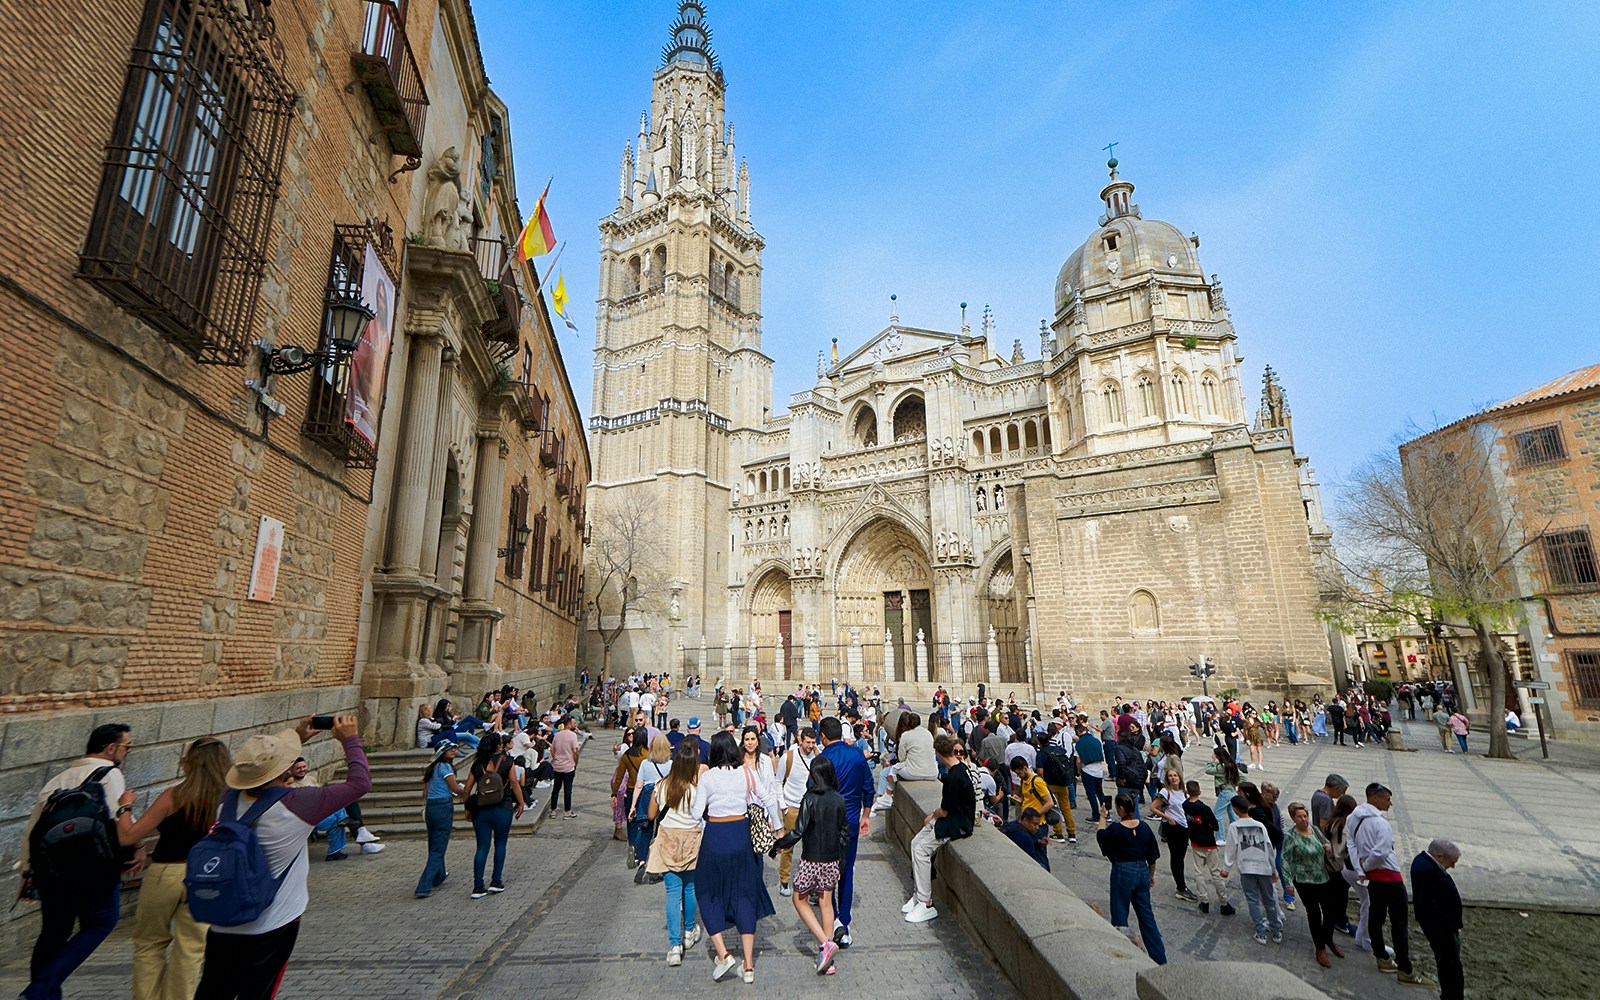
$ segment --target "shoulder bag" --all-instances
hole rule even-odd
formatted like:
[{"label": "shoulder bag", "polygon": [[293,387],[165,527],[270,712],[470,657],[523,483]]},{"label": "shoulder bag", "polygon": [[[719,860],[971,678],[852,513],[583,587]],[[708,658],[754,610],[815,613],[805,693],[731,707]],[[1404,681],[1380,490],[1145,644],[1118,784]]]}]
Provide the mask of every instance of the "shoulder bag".
[{"label": "shoulder bag", "polygon": [[747,807],[746,816],[749,823],[752,850],[757,855],[764,855],[773,847],[775,840],[765,809],[760,803],[749,801],[755,794],[755,780],[747,766],[745,772],[747,790]]}]

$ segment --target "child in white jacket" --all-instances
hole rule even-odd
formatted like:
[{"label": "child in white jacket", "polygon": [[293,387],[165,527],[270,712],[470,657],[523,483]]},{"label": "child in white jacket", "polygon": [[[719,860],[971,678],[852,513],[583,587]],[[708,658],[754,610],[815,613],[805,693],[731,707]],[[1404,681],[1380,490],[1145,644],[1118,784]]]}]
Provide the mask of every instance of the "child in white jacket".
[{"label": "child in white jacket", "polygon": [[1274,943],[1282,943],[1283,914],[1277,905],[1275,852],[1265,825],[1247,816],[1248,804],[1243,796],[1236,794],[1231,805],[1235,816],[1229,826],[1224,849],[1224,869],[1218,875],[1226,879],[1229,871],[1238,870],[1243,893],[1255,925],[1254,940],[1259,944],[1266,944],[1269,936]]}]

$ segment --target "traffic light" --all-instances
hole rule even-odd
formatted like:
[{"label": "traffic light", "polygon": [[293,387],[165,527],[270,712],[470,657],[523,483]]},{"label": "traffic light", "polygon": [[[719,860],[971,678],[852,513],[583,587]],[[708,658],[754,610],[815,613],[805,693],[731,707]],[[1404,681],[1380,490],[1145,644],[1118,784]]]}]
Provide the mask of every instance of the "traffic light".
[{"label": "traffic light", "polygon": [[1189,671],[1191,675],[1198,678],[1202,676],[1201,665],[1197,663],[1193,663],[1189,665]]}]

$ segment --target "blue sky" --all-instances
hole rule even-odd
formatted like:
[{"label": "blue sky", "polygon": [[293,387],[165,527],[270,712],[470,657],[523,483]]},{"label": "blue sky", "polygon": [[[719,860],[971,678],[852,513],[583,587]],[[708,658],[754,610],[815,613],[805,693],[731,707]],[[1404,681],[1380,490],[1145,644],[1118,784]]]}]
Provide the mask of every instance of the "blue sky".
[{"label": "blue sky", "polygon": [[[954,330],[960,301],[993,308],[1002,345],[1019,336],[1033,358],[1061,262],[1095,229],[1110,140],[1145,215],[1200,234],[1202,266],[1221,277],[1240,339],[1252,409],[1266,363],[1280,371],[1293,410],[1297,446],[1331,482],[1407,427],[1451,420],[1600,358],[1593,273],[1600,258],[1600,6],[1589,4],[774,3],[761,0],[708,0],[708,19],[728,83],[728,115],[751,169],[752,220],[765,238],[763,346],[776,360],[775,405],[814,382],[816,355],[836,335],[844,352],[884,326],[893,292],[905,323]],[[676,2],[479,1],[474,7],[490,80],[511,109],[518,188],[526,211],[547,177],[554,175],[550,206],[580,334],[562,345],[579,403],[589,412],[600,218],[614,210],[621,149],[635,134]]]}]

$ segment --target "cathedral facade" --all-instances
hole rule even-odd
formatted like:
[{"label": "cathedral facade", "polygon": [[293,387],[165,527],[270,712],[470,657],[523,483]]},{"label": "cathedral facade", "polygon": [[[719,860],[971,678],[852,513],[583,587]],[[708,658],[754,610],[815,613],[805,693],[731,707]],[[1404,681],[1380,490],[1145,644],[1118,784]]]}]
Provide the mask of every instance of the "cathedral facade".
[{"label": "cathedral facade", "polygon": [[848,352],[819,358],[815,384],[773,413],[770,359],[760,349],[760,237],[750,225],[748,169],[735,166],[732,128],[724,123],[723,84],[698,2],[684,1],[637,145],[625,152],[618,212],[602,221],[602,286],[591,435],[597,505],[629,494],[650,496],[661,512],[664,597],[617,645],[628,665],[732,679],[858,679],[902,690],[989,683],[1007,693],[1174,694],[1190,685],[1188,664],[1210,658],[1218,685],[1271,695],[1332,685],[1329,642],[1316,613],[1315,560],[1328,549],[1314,483],[1294,450],[1282,390],[1270,377],[1254,420],[1245,405],[1237,341],[1219,281],[1201,271],[1197,241],[1167,223],[1144,220],[1113,160],[1099,225],[1068,258],[1056,281],[1054,322],[1040,324],[1038,357],[998,349],[987,309],[975,334],[964,317],[954,332],[902,325],[892,305],[888,325]]}]

